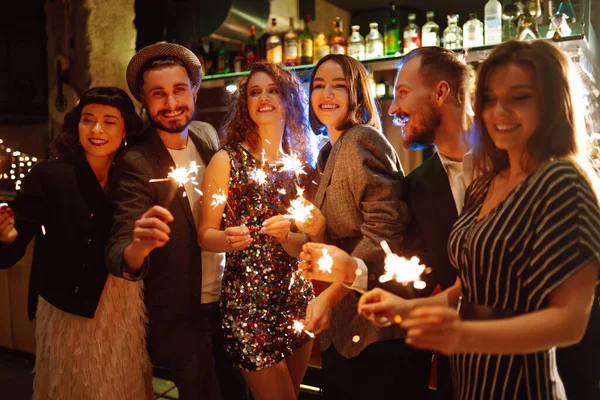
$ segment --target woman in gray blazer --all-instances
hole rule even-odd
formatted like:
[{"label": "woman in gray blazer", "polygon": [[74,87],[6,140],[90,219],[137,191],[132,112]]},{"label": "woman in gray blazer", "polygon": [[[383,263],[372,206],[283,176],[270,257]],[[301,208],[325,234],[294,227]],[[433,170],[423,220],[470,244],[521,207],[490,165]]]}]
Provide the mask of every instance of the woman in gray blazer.
[{"label": "woman in gray blazer", "polygon": [[[383,262],[385,255],[379,243],[384,239],[394,249],[399,250],[408,212],[401,198],[403,171],[398,156],[383,134],[376,104],[370,92],[367,72],[361,63],[346,55],[328,55],[320,60],[314,69],[310,83],[310,121],[314,131],[326,132],[330,140],[320,151],[317,166],[321,176],[318,188],[312,201],[325,217],[326,227],[314,221],[304,229],[313,240],[335,245],[365,262],[369,272],[358,277],[352,288],[367,290],[383,272]],[[398,395],[396,371],[400,371],[397,362],[404,358],[402,341],[393,340],[402,337],[398,327],[377,328],[358,316],[356,311],[359,293],[338,282],[327,287],[307,308],[306,329],[320,334],[324,380],[324,393],[327,398],[345,399],[386,398]]]}]

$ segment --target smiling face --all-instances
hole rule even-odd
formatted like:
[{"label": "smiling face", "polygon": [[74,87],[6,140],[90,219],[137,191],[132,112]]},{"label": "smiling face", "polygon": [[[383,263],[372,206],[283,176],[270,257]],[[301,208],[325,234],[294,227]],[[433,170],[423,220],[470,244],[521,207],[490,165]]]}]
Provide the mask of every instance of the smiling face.
[{"label": "smiling face", "polygon": [[483,102],[482,117],[486,129],[497,148],[510,152],[525,153],[528,142],[540,125],[540,97],[537,87],[535,75],[530,67],[514,63],[508,63],[492,68],[485,81],[485,89]]},{"label": "smiling face", "polygon": [[115,107],[99,104],[87,104],[83,108],[78,127],[80,143],[84,150],[86,157],[106,157],[113,156],[121,145],[126,133],[124,120],[120,111]]},{"label": "smiling face", "polygon": [[148,112],[148,116],[157,129],[170,133],[180,133],[193,121],[195,113],[196,92],[193,87],[185,68],[176,64],[157,67],[145,71],[143,77],[143,86],[141,96],[142,102]]},{"label": "smiling face", "polygon": [[279,123],[285,120],[285,112],[279,88],[272,77],[264,72],[260,71],[255,73],[249,78],[247,86],[247,98],[248,112],[251,119],[257,126],[264,125],[269,125],[275,123]]},{"label": "smiling face", "polygon": [[319,67],[314,76],[311,97],[311,106],[314,113],[320,122],[327,127],[328,132],[336,131],[344,120],[348,112],[349,97],[348,94],[348,85],[342,68],[336,61],[328,60]]},{"label": "smiling face", "polygon": [[436,94],[436,87],[425,80],[419,71],[421,64],[421,56],[416,56],[405,63],[399,71],[396,81],[394,92],[394,99],[389,109],[389,114],[394,117],[394,124],[401,127],[405,145],[412,148],[421,148],[434,143],[435,139],[435,130],[440,126],[441,116],[439,108],[434,101]]}]

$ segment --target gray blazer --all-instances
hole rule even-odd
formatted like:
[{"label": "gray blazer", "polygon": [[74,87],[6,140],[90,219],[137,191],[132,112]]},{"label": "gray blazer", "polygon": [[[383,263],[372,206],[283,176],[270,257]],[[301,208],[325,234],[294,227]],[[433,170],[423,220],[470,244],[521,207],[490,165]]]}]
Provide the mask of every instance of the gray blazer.
[{"label": "gray blazer", "polygon": [[[377,279],[383,272],[383,262],[385,255],[379,243],[385,239],[394,251],[400,251],[402,236],[408,221],[409,212],[406,205],[401,199],[403,171],[397,154],[382,133],[369,126],[357,125],[344,132],[334,146],[327,142],[319,154],[318,167],[322,174],[313,202],[321,211],[327,220],[326,242],[340,247],[352,255],[365,261],[369,270],[369,288],[377,286]],[[352,291],[334,307],[329,329],[320,334],[321,351],[325,351],[332,343],[340,355],[349,358],[356,357],[365,347],[374,342],[403,337],[398,325],[387,328],[377,328],[357,313],[357,304],[360,294]],[[356,344],[351,340],[356,334],[361,338]]]}]

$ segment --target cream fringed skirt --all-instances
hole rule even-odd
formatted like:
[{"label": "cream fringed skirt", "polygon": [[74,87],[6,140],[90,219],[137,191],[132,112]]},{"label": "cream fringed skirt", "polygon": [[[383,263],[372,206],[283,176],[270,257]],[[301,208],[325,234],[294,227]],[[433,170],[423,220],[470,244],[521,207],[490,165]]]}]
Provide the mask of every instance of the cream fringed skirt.
[{"label": "cream fringed skirt", "polygon": [[143,283],[129,281],[109,275],[94,318],[90,319],[63,312],[40,297],[36,317],[36,358],[33,400],[140,400],[153,399],[151,376],[151,367],[146,348],[146,330],[147,318],[143,298]]}]

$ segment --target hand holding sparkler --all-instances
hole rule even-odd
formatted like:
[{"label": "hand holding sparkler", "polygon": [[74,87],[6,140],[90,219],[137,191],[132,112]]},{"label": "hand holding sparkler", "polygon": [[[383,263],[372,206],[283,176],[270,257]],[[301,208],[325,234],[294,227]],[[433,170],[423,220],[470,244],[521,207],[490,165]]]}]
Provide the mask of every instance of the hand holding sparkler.
[{"label": "hand holding sparkler", "polygon": [[391,321],[395,323],[400,324],[410,311],[409,301],[384,290],[379,288],[376,288],[362,295],[358,303],[358,313],[367,319],[376,326],[383,327],[389,326]]},{"label": "hand holding sparkler", "polygon": [[281,243],[285,242],[289,240],[289,236],[291,225],[290,220],[285,217],[286,216],[278,215],[267,219],[264,221],[260,230],[260,233],[269,235],[275,238]]},{"label": "hand holding sparkler", "polygon": [[225,240],[229,245],[233,251],[237,251],[244,250],[253,240],[249,233],[248,227],[244,226],[238,226],[234,227],[229,227],[224,230]]},{"label": "hand holding sparkler", "polygon": [[310,213],[306,219],[302,221],[297,221],[296,224],[299,230],[303,232],[309,236],[312,242],[323,242],[325,238],[326,226],[326,221],[324,216],[318,208],[313,206],[312,203],[308,202],[307,200],[303,199],[309,209]]},{"label": "hand holding sparkler", "polygon": [[352,284],[356,278],[358,266],[356,259],[337,247],[320,243],[309,242],[304,244],[299,257],[302,261],[299,268],[303,271],[303,276],[308,279],[329,282],[339,282],[348,284]]},{"label": "hand holding sparkler", "polygon": [[315,334],[318,334],[329,327],[329,326],[333,304],[332,305],[328,296],[328,292],[323,292],[311,301],[307,307],[305,320],[301,321],[305,326],[303,328]]},{"label": "hand holding sparkler", "polygon": [[14,219],[15,215],[14,211],[6,205],[2,205],[0,208],[0,242],[11,243],[17,238],[18,234],[15,228],[15,223]]},{"label": "hand holding sparkler", "polygon": [[295,332],[300,333],[304,332],[306,334],[310,337],[314,339],[315,338],[315,334],[305,329],[305,327],[303,323],[297,320],[293,320],[293,326],[292,328]]}]

